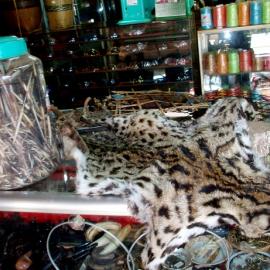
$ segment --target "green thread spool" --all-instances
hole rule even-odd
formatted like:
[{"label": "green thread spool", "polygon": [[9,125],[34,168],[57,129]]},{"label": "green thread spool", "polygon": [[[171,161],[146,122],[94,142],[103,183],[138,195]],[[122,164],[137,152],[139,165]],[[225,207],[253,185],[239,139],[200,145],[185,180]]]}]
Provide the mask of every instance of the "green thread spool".
[{"label": "green thread spool", "polygon": [[267,24],[270,23],[270,1],[268,0],[264,0],[262,3],[262,22],[263,24]]},{"label": "green thread spool", "polygon": [[227,4],[226,7],[226,13],[227,27],[237,27],[238,25],[238,9],[237,4],[233,3],[229,4]]},{"label": "green thread spool", "polygon": [[228,52],[228,72],[234,74],[234,73],[238,73],[240,72],[239,61],[239,56],[238,51],[234,50],[232,50]]}]

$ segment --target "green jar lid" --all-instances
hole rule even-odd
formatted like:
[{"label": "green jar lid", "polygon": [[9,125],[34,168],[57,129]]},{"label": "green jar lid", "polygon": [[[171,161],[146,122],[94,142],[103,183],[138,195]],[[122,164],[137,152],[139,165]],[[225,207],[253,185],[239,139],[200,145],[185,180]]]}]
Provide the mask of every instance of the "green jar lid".
[{"label": "green jar lid", "polygon": [[5,60],[11,58],[18,57],[27,54],[28,52],[27,46],[25,41],[23,38],[19,38],[15,36],[3,36],[5,37],[0,37],[0,60]]}]

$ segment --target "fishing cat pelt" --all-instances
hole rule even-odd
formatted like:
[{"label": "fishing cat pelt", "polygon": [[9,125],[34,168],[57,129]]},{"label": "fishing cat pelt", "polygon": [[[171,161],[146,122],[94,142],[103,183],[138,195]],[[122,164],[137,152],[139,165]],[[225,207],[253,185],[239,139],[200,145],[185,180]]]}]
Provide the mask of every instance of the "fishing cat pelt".
[{"label": "fishing cat pelt", "polygon": [[84,155],[70,138],[64,136],[64,142],[66,154],[73,157],[77,163],[76,189],[77,193],[89,196],[97,196],[106,194],[119,195],[126,199],[133,214],[142,222],[146,224],[147,231],[146,244],[142,253],[142,258],[145,268],[151,270],[159,269],[160,265],[173,250],[184,245],[191,237],[202,234],[207,230],[226,224],[237,226],[241,229],[242,233],[249,237],[259,237],[270,229],[270,208],[269,170],[255,154],[250,140],[247,119],[253,119],[256,115],[254,108],[243,98],[227,98],[218,101],[208,109],[206,113],[194,122],[185,125],[165,118],[162,114],[156,111],[141,111],[128,116],[106,119],[106,123],[127,145],[126,149],[116,149],[108,151],[93,149]]}]

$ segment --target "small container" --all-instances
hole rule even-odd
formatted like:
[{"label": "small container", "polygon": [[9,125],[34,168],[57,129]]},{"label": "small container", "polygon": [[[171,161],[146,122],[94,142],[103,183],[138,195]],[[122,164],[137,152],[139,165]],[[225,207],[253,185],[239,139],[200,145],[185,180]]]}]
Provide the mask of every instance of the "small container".
[{"label": "small container", "polygon": [[227,74],[228,72],[228,55],[226,51],[219,51],[217,54],[217,73],[220,74]]},{"label": "small container", "polygon": [[206,53],[204,56],[204,63],[205,69],[207,73],[207,74],[212,75],[216,74],[217,67],[216,58],[216,54],[213,52],[209,52],[211,53]]},{"label": "small container", "polygon": [[[227,251],[230,255],[231,251],[231,248],[223,242],[218,237],[211,235],[206,234],[202,235],[192,238],[186,245],[185,250],[189,253],[191,257],[192,262],[197,265],[201,268],[203,267],[207,269],[211,267],[219,265],[226,261],[227,257]],[[222,91],[218,91],[222,94],[221,98],[225,96]]]},{"label": "small container", "polygon": [[1,123],[0,132],[0,156],[1,160],[0,167],[0,190],[7,190],[20,188],[32,184],[49,176],[55,170],[61,159],[60,140],[58,135],[55,130],[51,116],[47,109],[49,104],[45,94],[45,83],[42,65],[41,61],[28,53],[25,40],[14,36],[0,37],[0,119]]},{"label": "small container", "polygon": [[250,253],[240,252],[232,255],[230,259],[227,263],[227,268],[225,269],[232,270],[242,269],[249,270],[254,270],[252,269],[261,270],[269,270],[270,268],[270,257],[269,253],[259,252],[256,253],[252,252]]},{"label": "small container", "polygon": [[227,95],[230,96],[234,97],[238,97],[242,96],[242,92],[240,86],[234,86],[236,87],[232,87],[228,90]]},{"label": "small container", "polygon": [[264,69],[264,57],[254,56],[253,61],[253,70],[256,71],[263,71]]},{"label": "small container", "polygon": [[228,73],[239,73],[240,70],[239,65],[239,55],[237,50],[230,50],[228,53]]},{"label": "small container", "polygon": [[240,69],[241,72],[248,72],[252,71],[253,63],[253,57],[252,50],[240,50],[239,53]]},{"label": "small container", "polygon": [[237,27],[238,25],[238,8],[236,3],[231,3],[226,5],[226,21],[227,27]]},{"label": "small container", "polygon": [[217,96],[218,92],[217,94],[218,91],[208,91],[210,92],[205,92],[204,96],[206,100],[212,101],[218,98],[218,94]]},{"label": "small container", "polygon": [[264,56],[264,70],[269,71],[270,69],[270,56],[266,56],[265,58]]},{"label": "small container", "polygon": [[226,27],[226,8],[225,6],[221,4],[222,5],[218,5],[214,7],[213,8],[213,19],[214,27],[219,29],[222,28]]},{"label": "small container", "polygon": [[253,25],[257,25],[262,23],[262,6],[261,1],[251,1],[250,4],[250,24]]},{"label": "small container", "polygon": [[250,15],[249,2],[239,2],[238,7],[238,22],[239,26],[245,26],[249,25],[250,21]]},{"label": "small container", "polygon": [[73,25],[74,19],[73,4],[72,0],[45,0],[46,10],[47,13],[50,30],[55,31],[72,27]]},{"label": "small container", "polygon": [[211,7],[204,7],[200,9],[201,15],[201,28],[206,30],[208,29],[212,29],[213,27],[212,12]]},{"label": "small container", "polygon": [[191,258],[189,253],[184,249],[179,249],[177,250],[168,256],[164,263],[162,265],[162,269],[171,270],[183,270],[188,268],[191,264]]},{"label": "small container", "polygon": [[262,5],[262,23],[265,24],[269,24],[270,22],[270,0],[263,0]]}]

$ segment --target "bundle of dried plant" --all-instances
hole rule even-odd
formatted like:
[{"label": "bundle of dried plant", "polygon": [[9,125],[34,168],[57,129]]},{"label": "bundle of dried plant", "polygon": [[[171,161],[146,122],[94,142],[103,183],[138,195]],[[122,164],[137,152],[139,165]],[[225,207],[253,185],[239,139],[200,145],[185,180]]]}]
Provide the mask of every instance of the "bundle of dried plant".
[{"label": "bundle of dried plant", "polygon": [[35,68],[26,66],[25,70],[17,70],[9,76],[2,76],[0,80],[0,119],[1,123],[0,128],[0,190],[6,190],[20,188],[40,180],[48,176],[56,167],[59,163],[61,156],[59,149],[60,138],[55,131],[50,114],[46,108],[44,90],[39,88],[39,78],[36,74]]}]

